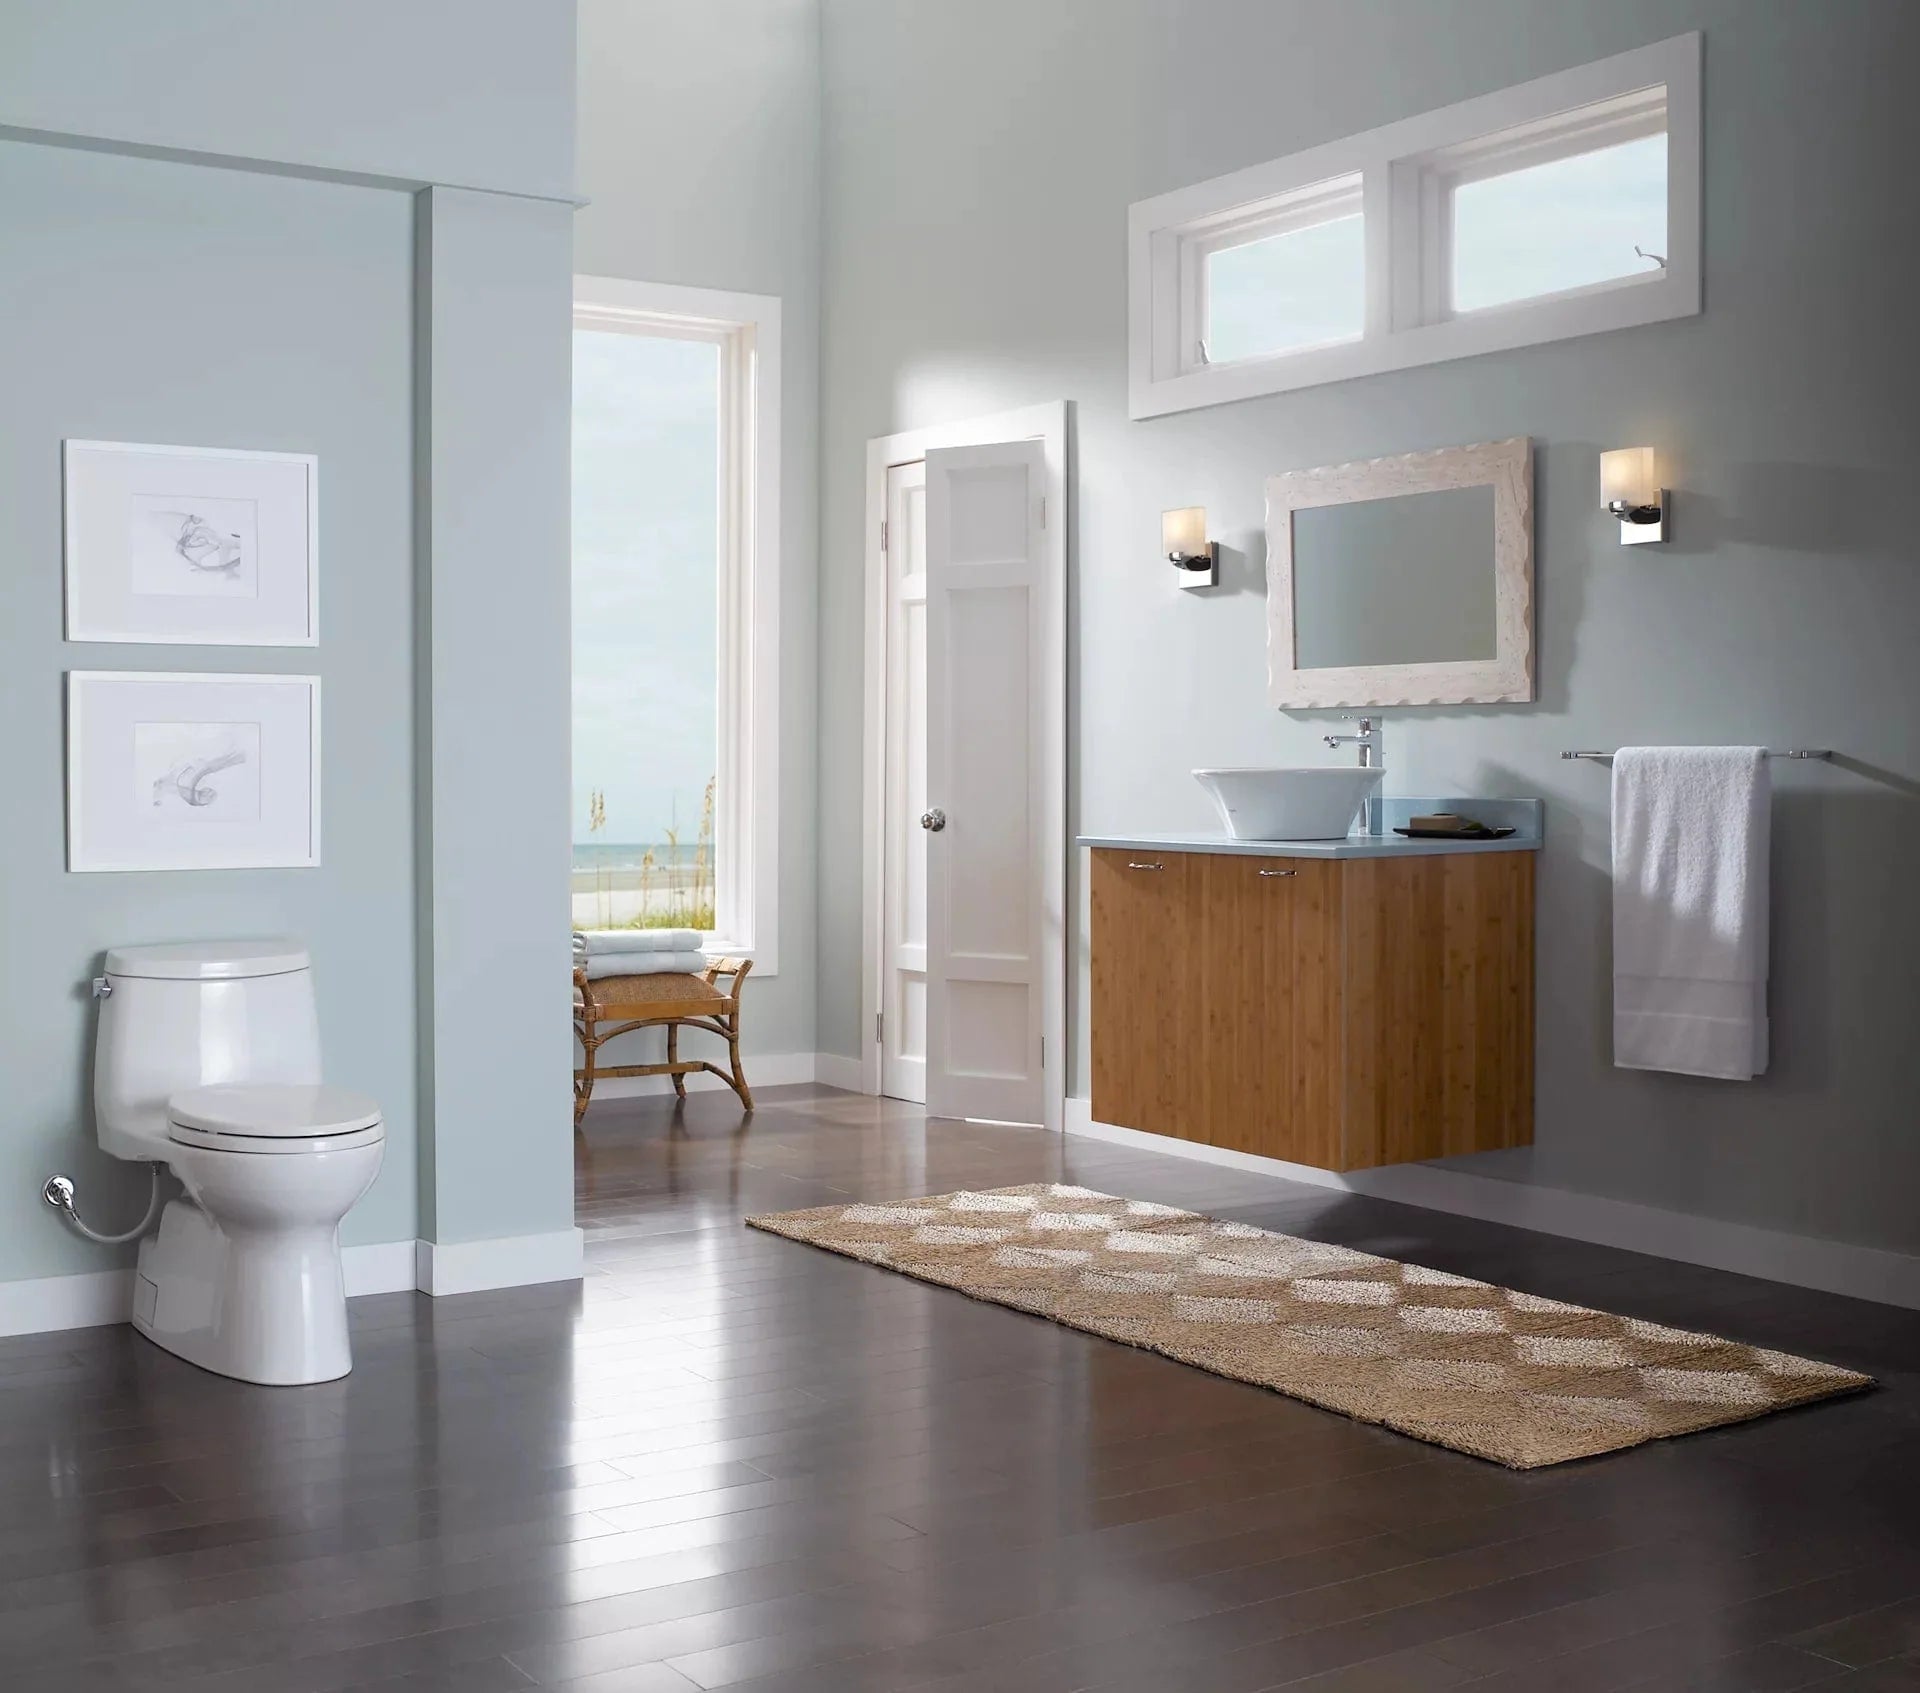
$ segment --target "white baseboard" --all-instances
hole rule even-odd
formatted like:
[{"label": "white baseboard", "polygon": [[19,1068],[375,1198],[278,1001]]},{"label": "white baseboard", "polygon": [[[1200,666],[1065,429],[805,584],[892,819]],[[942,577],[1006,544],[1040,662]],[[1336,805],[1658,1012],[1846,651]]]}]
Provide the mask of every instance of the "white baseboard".
[{"label": "white baseboard", "polygon": [[[347,1246],[342,1249],[343,1276],[348,1297],[417,1290],[437,1295],[577,1278],[582,1274],[582,1237],[577,1228],[552,1234],[440,1246],[414,1240]],[[128,1322],[131,1317],[134,1271],[128,1268],[0,1283],[0,1338]]]},{"label": "white baseboard", "polygon": [[851,1092],[862,1093],[866,1092],[862,1060],[832,1053],[820,1053],[815,1055],[815,1072],[813,1078],[818,1083]]},{"label": "white baseboard", "polygon": [[416,1288],[416,1241],[404,1240],[374,1244],[342,1247],[343,1277],[347,1296],[351,1298],[371,1294],[412,1291]]},{"label": "white baseboard", "polygon": [[0,1283],[0,1337],[96,1326],[128,1321],[131,1317],[133,1272],[131,1268]]},{"label": "white baseboard", "polygon": [[[819,1056],[808,1052],[787,1054],[743,1055],[743,1068],[751,1089],[816,1081]],[[671,1078],[664,1076],[645,1077],[614,1077],[596,1080],[593,1097],[596,1101],[665,1095],[671,1092]],[[690,1073],[684,1078],[689,1092],[728,1088],[727,1082],[705,1071]],[[696,1057],[700,1054],[689,1052],[687,1056]]]},{"label": "white baseboard", "polygon": [[1097,1122],[1085,1097],[1066,1099],[1065,1132],[1107,1142],[1394,1201],[1809,1288],[1920,1310],[1920,1256],[1719,1220],[1621,1200],[1416,1164],[1343,1174]]},{"label": "white baseboard", "polygon": [[577,1227],[549,1233],[454,1243],[415,1242],[415,1285],[428,1295],[439,1296],[582,1278],[584,1267],[584,1237]]}]

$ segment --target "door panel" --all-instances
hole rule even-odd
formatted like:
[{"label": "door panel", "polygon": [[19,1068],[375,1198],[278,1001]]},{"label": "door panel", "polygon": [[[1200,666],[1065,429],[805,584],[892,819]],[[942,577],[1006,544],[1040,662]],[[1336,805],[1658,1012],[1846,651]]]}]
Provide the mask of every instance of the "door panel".
[{"label": "door panel", "polygon": [[1346,866],[1347,989],[1352,1049],[1344,1077],[1350,1138],[1349,1168],[1442,1157],[1529,1144],[1533,1133],[1533,956],[1534,854],[1519,852],[1356,861]]},{"label": "door panel", "polygon": [[1092,1043],[1091,1110],[1096,1120],[1197,1141],[1208,1139],[1200,1074],[1207,1042],[1203,990],[1207,944],[1196,921],[1203,892],[1205,855],[1096,848],[1090,863]]},{"label": "door panel", "polygon": [[1222,853],[1201,858],[1199,924],[1208,963],[1204,988],[1207,1062],[1201,1066],[1206,1138],[1213,1145],[1328,1168],[1342,1167],[1339,1076],[1341,1027],[1339,893],[1342,864]]},{"label": "door panel", "polygon": [[1039,696],[1045,637],[1044,457],[1038,441],[935,450],[926,459],[926,806],[944,815],[944,827],[927,834],[927,1003],[926,1104],[935,1114],[1039,1122],[1043,1115],[1039,1018],[1042,763],[1032,742],[1031,707]]}]

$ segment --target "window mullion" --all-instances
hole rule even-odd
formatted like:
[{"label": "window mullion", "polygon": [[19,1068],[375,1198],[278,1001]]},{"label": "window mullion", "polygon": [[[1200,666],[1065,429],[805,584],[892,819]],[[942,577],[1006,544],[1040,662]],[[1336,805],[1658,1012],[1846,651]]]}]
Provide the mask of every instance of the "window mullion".
[{"label": "window mullion", "polygon": [[1361,203],[1363,226],[1365,303],[1363,341],[1390,335],[1397,324],[1398,269],[1404,264],[1402,233],[1395,212],[1395,178],[1388,160],[1382,159],[1369,163],[1362,172]]}]

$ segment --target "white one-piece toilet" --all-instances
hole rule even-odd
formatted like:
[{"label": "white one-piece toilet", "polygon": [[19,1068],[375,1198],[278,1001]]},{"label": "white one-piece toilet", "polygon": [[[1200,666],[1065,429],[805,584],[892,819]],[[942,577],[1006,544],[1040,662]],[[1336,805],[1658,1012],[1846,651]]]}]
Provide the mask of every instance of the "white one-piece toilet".
[{"label": "white one-piece toilet", "polygon": [[287,1385],[336,1380],[351,1369],[338,1224],[372,1184],[383,1158],[384,1126],[375,1100],[321,1083],[318,1024],[309,955],[289,941],[238,941],[123,947],[108,952],[95,1043],[94,1100],[100,1144],[113,1157],[166,1164],[187,1192],[166,1204],[158,1228],[140,1244],[132,1322],[157,1344],[210,1371],[258,1384]]}]

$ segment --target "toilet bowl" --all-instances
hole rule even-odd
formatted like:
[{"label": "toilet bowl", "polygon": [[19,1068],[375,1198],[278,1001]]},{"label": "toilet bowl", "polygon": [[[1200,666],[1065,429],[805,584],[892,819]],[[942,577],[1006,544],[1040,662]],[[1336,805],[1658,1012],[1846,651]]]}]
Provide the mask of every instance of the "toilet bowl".
[{"label": "toilet bowl", "polygon": [[318,1030],[308,955],[292,942],[247,942],[117,949],[109,953],[96,1039],[95,1106],[101,1144],[111,1155],[167,1165],[185,1191],[166,1205],[156,1231],[140,1243],[133,1325],[156,1344],[210,1371],[251,1382],[287,1386],[337,1379],[352,1367],[337,1226],[379,1173],[385,1130],[377,1101],[319,1081]]}]

